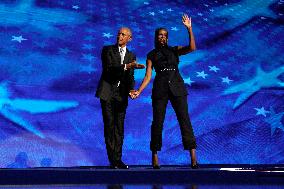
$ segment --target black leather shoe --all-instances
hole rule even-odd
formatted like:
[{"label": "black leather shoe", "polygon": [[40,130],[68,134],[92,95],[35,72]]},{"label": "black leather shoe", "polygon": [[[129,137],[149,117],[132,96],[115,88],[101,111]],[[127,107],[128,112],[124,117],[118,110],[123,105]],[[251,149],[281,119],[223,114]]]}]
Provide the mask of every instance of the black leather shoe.
[{"label": "black leather shoe", "polygon": [[124,163],[120,160],[120,161],[117,162],[117,167],[120,169],[129,169],[129,166]]},{"label": "black leather shoe", "polygon": [[196,164],[192,165],[191,166],[192,169],[199,169],[199,166],[197,162]]},{"label": "black leather shoe", "polygon": [[110,167],[110,169],[118,169],[118,165],[114,164],[111,164]]},{"label": "black leather shoe", "polygon": [[113,162],[111,162],[110,165],[110,169],[118,169],[118,167],[117,163]]}]

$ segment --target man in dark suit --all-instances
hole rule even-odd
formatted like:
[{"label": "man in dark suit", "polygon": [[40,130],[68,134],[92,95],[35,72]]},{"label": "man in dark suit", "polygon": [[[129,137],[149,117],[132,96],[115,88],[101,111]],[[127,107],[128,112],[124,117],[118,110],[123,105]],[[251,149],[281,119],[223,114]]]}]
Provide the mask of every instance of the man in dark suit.
[{"label": "man in dark suit", "polygon": [[102,73],[97,90],[96,96],[100,98],[104,125],[104,134],[107,151],[107,153],[111,168],[118,169],[116,168],[126,169],[129,167],[121,161],[122,155],[122,149],[124,134],[124,122],[128,100],[128,96],[134,88],[135,81],[134,78],[134,69],[144,68],[144,65],[136,63],[136,56],[125,47],[127,43],[132,40],[131,29],[123,27],[119,31],[117,35],[117,41],[116,45],[104,46],[101,54],[102,64]]}]

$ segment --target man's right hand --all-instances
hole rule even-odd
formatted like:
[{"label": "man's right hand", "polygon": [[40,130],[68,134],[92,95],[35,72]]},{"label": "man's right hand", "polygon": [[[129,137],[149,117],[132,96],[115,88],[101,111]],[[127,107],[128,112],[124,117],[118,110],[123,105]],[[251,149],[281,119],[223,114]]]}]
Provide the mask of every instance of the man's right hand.
[{"label": "man's right hand", "polygon": [[126,64],[126,69],[141,69],[145,68],[145,65],[137,63],[138,62],[134,61],[133,62]]}]

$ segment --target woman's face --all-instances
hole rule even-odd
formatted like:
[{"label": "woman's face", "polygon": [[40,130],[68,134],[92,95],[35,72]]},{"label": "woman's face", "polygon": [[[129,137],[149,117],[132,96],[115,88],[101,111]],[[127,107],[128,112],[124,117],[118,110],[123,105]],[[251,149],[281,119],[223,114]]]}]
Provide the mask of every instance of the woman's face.
[{"label": "woman's face", "polygon": [[160,46],[165,46],[166,45],[168,40],[167,35],[167,31],[163,30],[160,30],[157,37],[158,38],[158,42]]}]

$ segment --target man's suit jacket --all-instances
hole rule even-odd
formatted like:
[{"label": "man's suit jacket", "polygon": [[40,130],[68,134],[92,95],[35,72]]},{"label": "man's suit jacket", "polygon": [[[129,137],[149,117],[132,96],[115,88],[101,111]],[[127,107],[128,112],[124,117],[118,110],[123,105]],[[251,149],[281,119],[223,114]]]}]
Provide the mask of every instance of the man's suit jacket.
[{"label": "man's suit jacket", "polygon": [[[124,65],[136,60],[136,56],[131,52],[127,48],[125,55],[123,64],[121,64],[121,59],[119,51],[118,45],[112,45],[103,47],[101,56],[103,71],[102,69],[102,74],[100,79],[96,93],[96,96],[105,101],[110,100],[112,97],[114,90],[117,90],[117,85],[119,90],[118,94],[122,100],[128,100],[128,94],[130,90],[134,89],[135,80],[134,79],[134,69],[130,69],[124,70]],[[118,87],[118,83],[120,83],[119,85]]]}]

